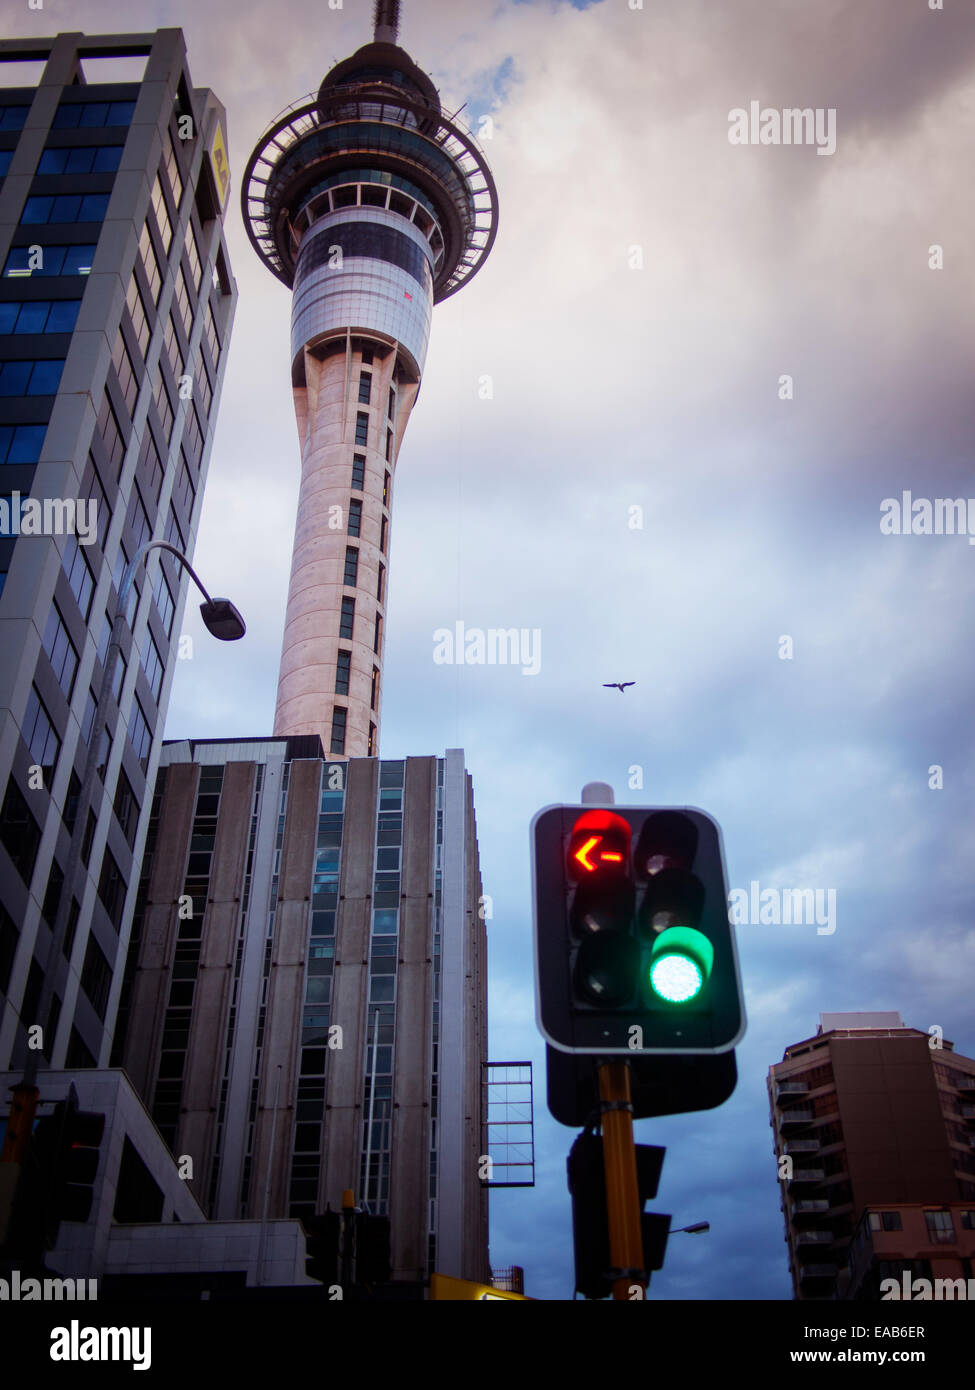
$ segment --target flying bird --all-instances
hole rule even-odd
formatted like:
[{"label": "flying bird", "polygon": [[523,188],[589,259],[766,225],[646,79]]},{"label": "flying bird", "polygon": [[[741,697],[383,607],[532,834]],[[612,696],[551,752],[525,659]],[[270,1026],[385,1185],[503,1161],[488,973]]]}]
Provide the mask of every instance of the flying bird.
[{"label": "flying bird", "polygon": [[628,681],[630,682],[603,683],[604,688],[615,688],[619,689],[621,693],[628,687],[634,685],[635,681]]}]

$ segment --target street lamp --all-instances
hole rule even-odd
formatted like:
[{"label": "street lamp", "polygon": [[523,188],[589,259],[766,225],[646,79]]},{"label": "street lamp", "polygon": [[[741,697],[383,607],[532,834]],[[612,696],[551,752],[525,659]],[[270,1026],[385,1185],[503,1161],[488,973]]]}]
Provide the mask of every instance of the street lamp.
[{"label": "street lamp", "polygon": [[710,1228],[709,1222],[703,1221],[686,1226],[682,1228],[672,1228],[669,1234],[682,1233],[696,1234],[709,1232]]},{"label": "street lamp", "polygon": [[[134,575],[152,548],[159,548],[170,552],[189,574],[204,597],[200,610],[205,626],[220,641],[234,641],[244,636],[246,629],[243,618],[229,599],[211,597],[185,555],[167,541],[147,541],[138,549],[124,572],[119,591],[112,631],[90,736],[83,780],[76,809],[62,891],[49,946],[37,1014],[43,1032],[46,1028],[54,989],[54,973],[66,934],[71,903],[74,896],[98,765],[100,747],[107,720],[107,710],[115,671],[121,651],[122,632],[127,624],[126,611]],[[40,1052],[47,1057],[50,1044],[46,1038],[42,1049],[29,1049],[23,1086],[35,1088]],[[85,896],[81,888],[79,906]]]}]

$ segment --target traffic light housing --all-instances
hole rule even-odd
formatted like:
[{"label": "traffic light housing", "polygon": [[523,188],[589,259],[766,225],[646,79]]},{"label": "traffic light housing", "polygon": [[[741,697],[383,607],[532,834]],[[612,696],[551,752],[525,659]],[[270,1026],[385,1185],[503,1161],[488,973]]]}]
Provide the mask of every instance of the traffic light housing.
[{"label": "traffic light housing", "polygon": [[390,1221],[388,1217],[358,1212],[356,1216],[356,1284],[370,1286],[387,1283],[391,1278]]},{"label": "traffic light housing", "polygon": [[[589,1132],[577,1136],[567,1159],[568,1183],[572,1201],[573,1236],[575,1264],[575,1289],[589,1299],[607,1298],[613,1289],[605,1177],[603,1139]],[[642,1212],[645,1202],[656,1195],[665,1152],[664,1147],[635,1145],[644,1268],[647,1272],[662,1269],[671,1216]]]},{"label": "traffic light housing", "polygon": [[327,1210],[325,1212],[303,1220],[306,1234],[306,1275],[329,1286],[339,1283],[338,1259],[342,1217],[341,1213]]},{"label": "traffic light housing", "polygon": [[[692,808],[561,805],[540,810],[531,824],[538,1026],[552,1047],[566,1053],[624,1054],[632,1061],[644,1054],[719,1054],[732,1050],[744,1033],[745,1017],[734,936],[728,913],[728,892],[719,826],[704,812]],[[724,1072],[712,1086],[717,1091],[728,1079]]]},{"label": "traffic light housing", "polygon": [[49,1249],[56,1244],[61,1221],[87,1222],[90,1215],[105,1124],[105,1114],[80,1110],[77,1093],[72,1083],[67,1099],[56,1104],[52,1114],[40,1120],[34,1130],[33,1142],[42,1186],[45,1192],[45,1236]]},{"label": "traffic light housing", "polygon": [[[737,1085],[737,1069],[734,1051],[700,1055],[683,1054],[642,1056],[635,1054],[629,1058],[630,1086],[633,1119],[639,1119],[715,1108],[729,1098]],[[546,1045],[547,1103],[549,1111],[559,1123],[577,1128],[590,1124],[599,1113],[598,1058],[589,1054],[570,1054]]]}]

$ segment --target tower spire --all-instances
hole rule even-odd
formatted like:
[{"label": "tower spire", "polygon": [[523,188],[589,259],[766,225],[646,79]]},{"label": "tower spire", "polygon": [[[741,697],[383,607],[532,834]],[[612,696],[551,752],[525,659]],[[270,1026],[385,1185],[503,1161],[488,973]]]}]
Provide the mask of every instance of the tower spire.
[{"label": "tower spire", "polygon": [[397,39],[399,20],[399,0],[375,0],[374,13],[374,41],[395,44]]}]

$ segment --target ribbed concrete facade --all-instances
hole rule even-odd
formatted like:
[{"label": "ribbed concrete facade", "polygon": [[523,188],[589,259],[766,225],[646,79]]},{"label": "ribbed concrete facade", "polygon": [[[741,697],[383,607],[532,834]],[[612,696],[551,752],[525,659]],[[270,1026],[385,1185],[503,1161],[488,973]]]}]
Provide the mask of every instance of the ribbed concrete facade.
[{"label": "ribbed concrete facade", "polygon": [[322,761],[311,738],[165,746],[130,957],[125,1038],[118,1055],[176,1155],[193,1159],[192,1192],[214,1219],[300,1216],[339,1208],[346,1188],[372,1212],[390,1215],[394,1280],[421,1284],[432,1270],[476,1280],[489,1279],[487,1190],[477,1172],[485,1148],[483,1066],[487,1056],[486,949],[472,792],[459,750],[438,759]]},{"label": "ribbed concrete facade", "polygon": [[359,757],[378,754],[393,472],[405,428],[418,391],[429,340],[433,304],[455,292],[480,267],[494,240],[497,204],[488,165],[469,134],[443,116],[434,84],[395,43],[395,6],[377,20],[376,39],[330,70],[317,93],[272,124],[251,156],[242,187],[242,211],[251,241],[267,267],[292,290],[292,378],[303,466],[274,728],[277,736],[316,735],[330,755]]},{"label": "ribbed concrete facade", "polygon": [[[398,368],[395,348],[343,334],[339,342],[316,350],[303,347],[294,398],[302,456],[302,474],[274,724],[275,735],[318,734],[327,748],[332,743],[333,704],[323,694],[348,687],[340,707],[347,709],[344,743],[336,733],[337,751],[375,754],[381,700],[385,608],[394,470],[399,446],[419,385]],[[366,443],[355,445],[357,420],[367,416]],[[343,630],[342,599],[352,599],[354,617]],[[357,505],[354,541],[348,535],[353,502]],[[359,400],[362,379],[369,380],[369,403]],[[355,554],[354,583],[346,566],[350,550]],[[338,665],[340,650],[350,656],[341,678]]]}]

